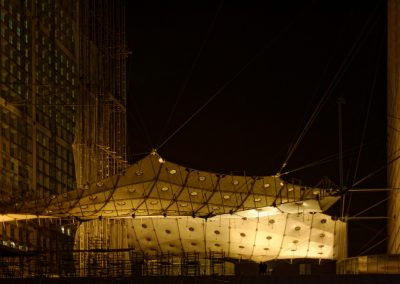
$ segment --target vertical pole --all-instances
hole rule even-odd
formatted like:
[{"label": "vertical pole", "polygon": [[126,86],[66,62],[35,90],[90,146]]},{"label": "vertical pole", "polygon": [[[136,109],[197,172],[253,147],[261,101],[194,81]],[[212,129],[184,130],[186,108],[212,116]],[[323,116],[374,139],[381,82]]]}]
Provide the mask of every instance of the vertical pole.
[{"label": "vertical pole", "polygon": [[344,218],[345,202],[344,183],[343,166],[343,143],[342,122],[342,106],[345,102],[344,98],[343,97],[339,97],[337,101],[338,107],[338,130],[339,158],[339,170],[340,190],[341,194],[342,192],[341,212],[341,216],[342,220]]},{"label": "vertical pole", "polygon": [[37,136],[36,121],[36,75],[35,77],[36,71],[36,54],[35,50],[36,43],[36,39],[35,35],[38,18],[36,14],[37,13],[36,8],[37,3],[34,1],[32,1],[31,12],[31,25],[30,29],[31,37],[31,48],[32,52],[31,53],[31,78],[32,86],[31,84],[32,106],[31,104],[32,115],[31,120],[32,118],[32,177],[30,187],[31,185],[32,193],[34,193],[35,199],[38,199],[38,195],[41,199],[42,195],[37,191],[37,146],[37,141],[36,134]]}]

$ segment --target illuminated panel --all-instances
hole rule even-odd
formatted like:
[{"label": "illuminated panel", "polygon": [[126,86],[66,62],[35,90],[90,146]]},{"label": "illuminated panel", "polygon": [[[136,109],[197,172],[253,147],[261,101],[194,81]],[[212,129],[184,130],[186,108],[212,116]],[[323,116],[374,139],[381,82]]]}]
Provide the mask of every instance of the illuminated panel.
[{"label": "illuminated panel", "polygon": [[160,164],[157,156],[149,155],[128,168],[124,174],[112,176],[103,180],[52,198],[38,200],[25,206],[25,214],[34,210],[55,216],[75,216],[87,218],[108,217],[121,217],[133,215],[140,216],[152,216],[156,215],[210,217],[217,215],[228,214],[255,209],[267,210],[263,214],[271,214],[268,210],[278,210],[287,213],[321,212],[325,210],[337,200],[338,196],[332,196],[330,191],[320,188],[311,188],[289,183],[276,176],[251,177],[232,175],[225,175],[191,169],[164,160]]},{"label": "illuminated panel", "polygon": [[0,214],[0,222],[19,221],[29,220],[33,219],[44,218],[50,218],[52,217],[44,216],[31,215],[13,214]]},{"label": "illuminated panel", "polygon": [[[226,257],[236,259],[245,259],[259,262],[277,259],[293,259],[300,258],[323,259],[336,259],[342,257],[340,249],[346,236],[346,224],[340,221],[332,220],[328,215],[317,213],[292,214],[288,213],[279,213],[275,215],[259,217],[242,217],[241,214],[216,216],[209,219],[186,217],[153,217],[116,219],[110,222],[119,221],[127,230],[109,231],[111,240],[116,245],[109,248],[127,248],[118,243],[128,243],[129,247],[153,255],[160,253],[169,253],[177,255],[183,252],[197,252],[205,256],[210,252],[225,252]],[[108,230],[102,220],[92,220],[81,225],[78,231],[76,243],[80,243],[79,236],[86,236],[90,233],[91,237],[96,239],[107,238],[104,232]],[[237,212],[245,214],[248,212]]]}]

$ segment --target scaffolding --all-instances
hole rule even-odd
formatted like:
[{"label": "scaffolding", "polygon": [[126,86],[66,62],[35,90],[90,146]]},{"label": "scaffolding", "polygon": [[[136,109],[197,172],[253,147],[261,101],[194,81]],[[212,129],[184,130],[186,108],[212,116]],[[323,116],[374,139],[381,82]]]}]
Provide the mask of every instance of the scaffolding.
[{"label": "scaffolding", "polygon": [[174,269],[174,257],[172,254],[168,253],[157,253],[154,259],[151,259],[147,262],[149,263],[148,268],[148,275],[157,276],[164,276],[173,275]]},{"label": "scaffolding", "polygon": [[195,276],[200,275],[200,265],[201,267],[200,260],[200,256],[198,252],[186,252],[188,253],[183,253],[181,261],[181,269],[182,275],[189,276]]},{"label": "scaffolding", "polygon": [[131,268],[131,276],[140,276],[147,275],[148,267],[147,269],[147,264],[146,260],[145,255],[143,252],[139,252],[131,250],[129,256]]},{"label": "scaffolding", "polygon": [[210,251],[209,254],[210,257],[209,258],[211,271],[210,272],[211,275],[224,275],[225,273],[225,254],[223,251],[217,252]]},{"label": "scaffolding", "polygon": [[77,105],[77,118],[75,130],[74,153],[78,188],[86,184],[96,182],[109,176],[122,173],[126,166],[126,59],[127,54],[125,40],[125,12],[124,1],[99,0],[79,1],[78,33],[76,42],[79,60],[79,93]]},{"label": "scaffolding", "polygon": [[198,253],[183,253],[180,255],[174,255],[170,253],[160,253],[152,255],[147,255],[142,252],[130,249],[114,250],[100,250],[72,251],[60,251],[56,252],[56,259],[59,261],[53,261],[54,253],[45,252],[5,257],[0,257],[0,278],[38,278],[36,277],[49,278],[81,277],[90,278],[123,278],[139,276],[175,276],[226,275],[232,275],[233,271],[227,274],[224,268],[226,260],[223,253],[210,255],[210,258],[202,258]]}]

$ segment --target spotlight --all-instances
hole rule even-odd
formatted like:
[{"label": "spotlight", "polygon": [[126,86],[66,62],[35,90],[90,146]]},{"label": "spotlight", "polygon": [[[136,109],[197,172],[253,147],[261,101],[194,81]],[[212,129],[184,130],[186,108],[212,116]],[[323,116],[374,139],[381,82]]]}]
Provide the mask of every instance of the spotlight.
[{"label": "spotlight", "polygon": [[135,217],[135,213],[132,213],[131,217],[134,219]]},{"label": "spotlight", "polygon": [[165,211],[163,214],[164,217],[167,217],[167,213]]}]

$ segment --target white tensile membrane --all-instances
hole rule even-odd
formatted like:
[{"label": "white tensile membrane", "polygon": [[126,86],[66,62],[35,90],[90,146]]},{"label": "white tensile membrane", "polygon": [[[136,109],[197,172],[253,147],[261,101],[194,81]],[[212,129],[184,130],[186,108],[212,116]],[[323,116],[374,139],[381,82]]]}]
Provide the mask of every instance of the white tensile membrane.
[{"label": "white tensile membrane", "polygon": [[99,240],[110,248],[123,249],[132,248],[149,254],[166,253],[196,252],[206,255],[211,251],[219,252],[223,250],[227,257],[260,261],[275,259],[309,258],[324,259],[338,259],[346,256],[346,222],[334,220],[323,213],[340,198],[333,188],[308,187],[284,181],[279,175],[265,176],[228,175],[191,169],[162,159],[156,155],[149,155],[127,168],[123,174],[111,176],[103,180],[89,183],[70,191],[57,195],[50,195],[25,202],[7,213],[20,213],[13,216],[14,220],[37,216],[60,218],[73,218],[83,221],[76,234],[76,249],[91,249],[92,238]]},{"label": "white tensile membrane", "polygon": [[157,216],[165,214],[169,216],[187,216],[206,217],[266,207],[276,207],[286,213],[311,212],[322,212],[328,209],[339,197],[331,194],[333,190],[313,187],[306,187],[284,181],[278,176],[264,176],[226,175],[192,169],[167,161],[159,162],[157,156],[149,155],[131,166],[121,175],[115,175],[101,181],[86,184],[72,191],[39,199],[23,204],[23,212],[19,210],[14,213],[33,213],[57,217],[74,216],[85,219],[94,219],[101,216],[111,218],[129,216],[133,213],[136,217],[143,216]]},{"label": "white tensile membrane", "polygon": [[20,221],[24,221],[35,219],[43,219],[52,218],[54,217],[46,216],[41,216],[30,214],[0,214],[0,222]]},{"label": "white tensile membrane", "polygon": [[[106,230],[110,232],[119,232],[119,240],[112,241],[114,236],[110,236],[110,248],[122,248],[121,244],[149,254],[164,253],[178,254],[182,252],[197,252],[204,256],[211,252],[219,252],[224,251],[226,257],[236,259],[244,259],[258,262],[276,259],[292,259],[301,258],[324,259],[337,259],[343,257],[345,243],[346,225],[343,221],[333,220],[330,216],[320,213],[283,213],[276,208],[270,207],[256,210],[249,210],[238,212],[233,215],[225,214],[206,219],[202,218],[193,218],[189,216],[173,216],[169,217],[157,216],[134,218],[119,218],[112,221],[98,220],[93,220],[83,223],[78,230],[76,243],[79,243],[79,237],[85,235],[85,230],[96,231],[98,236],[92,233],[92,237],[101,238],[102,230]],[[111,226],[115,229],[111,231],[104,224]],[[92,229],[97,226],[97,230]]]}]

